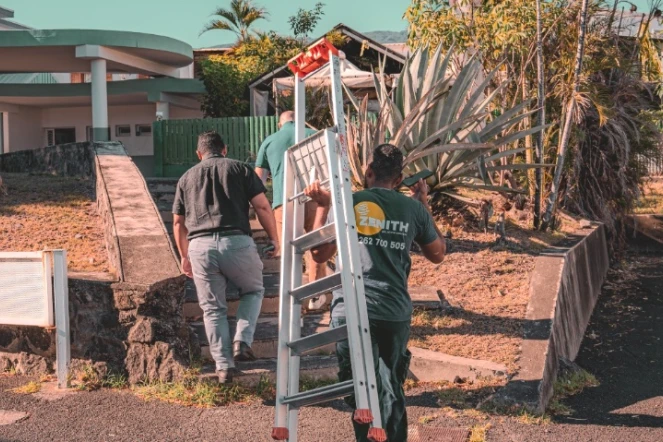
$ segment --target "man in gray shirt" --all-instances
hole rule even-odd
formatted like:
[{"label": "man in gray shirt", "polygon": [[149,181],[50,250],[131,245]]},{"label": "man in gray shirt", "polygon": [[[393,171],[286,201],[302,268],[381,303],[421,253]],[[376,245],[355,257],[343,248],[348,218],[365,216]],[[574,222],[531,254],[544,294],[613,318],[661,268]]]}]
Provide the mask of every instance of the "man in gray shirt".
[{"label": "man in gray shirt", "polygon": [[[251,347],[264,293],[262,270],[263,264],[251,235],[249,216],[249,203],[254,207],[257,217],[270,239],[275,257],[279,255],[279,244],[274,215],[265,194],[265,187],[252,168],[245,163],[225,158],[227,149],[221,137],[215,132],[205,132],[198,137],[197,155],[201,162],[186,172],[179,180],[173,206],[175,239],[182,259],[182,268],[185,274],[194,279],[199,302],[204,314],[204,323],[212,357],[215,361],[220,383],[230,382],[235,372],[234,361],[255,359]],[[229,280],[240,290],[240,302],[237,314],[237,326],[231,351],[230,331],[227,316],[226,289]]]}]

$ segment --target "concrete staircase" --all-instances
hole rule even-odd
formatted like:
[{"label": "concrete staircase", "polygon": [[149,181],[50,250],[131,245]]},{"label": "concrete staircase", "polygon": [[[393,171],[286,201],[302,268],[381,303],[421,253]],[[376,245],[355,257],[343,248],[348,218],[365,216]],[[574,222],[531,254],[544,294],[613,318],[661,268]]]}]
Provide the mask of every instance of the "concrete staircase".
[{"label": "concrete staircase", "polygon": [[[272,379],[275,371],[278,330],[280,259],[263,259],[263,270],[265,291],[260,318],[257,325],[253,350],[259,359],[253,362],[237,364],[242,373],[241,379],[244,384],[257,383],[262,376]],[[196,333],[201,344],[201,352],[208,375],[213,369],[203,322],[203,313],[198,304],[195,287],[192,280],[187,280],[185,292],[184,314],[192,330]],[[168,178],[148,178],[147,182],[151,193],[171,238],[174,248],[172,206],[178,179]],[[333,345],[316,350],[302,358],[302,374],[314,378],[335,378],[337,369]],[[323,331],[329,328],[329,313],[322,311],[305,313],[303,318],[304,326],[302,330],[302,336]],[[235,286],[230,283],[227,293],[228,313],[232,335],[235,327],[235,317],[239,304],[239,293]],[[267,236],[252,211],[251,214],[251,226],[253,230],[253,237],[259,249],[267,244]],[[308,279],[304,275],[304,283]]]}]

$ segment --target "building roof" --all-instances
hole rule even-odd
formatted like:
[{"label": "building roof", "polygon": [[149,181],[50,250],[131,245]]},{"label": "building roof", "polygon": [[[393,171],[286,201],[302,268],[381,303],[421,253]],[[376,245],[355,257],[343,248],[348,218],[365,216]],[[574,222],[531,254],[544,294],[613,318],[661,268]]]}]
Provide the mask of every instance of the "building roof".
[{"label": "building roof", "polygon": [[14,16],[14,11],[10,9],[0,6],[0,18],[13,18]]},{"label": "building roof", "polygon": [[[373,51],[379,56],[385,56],[387,60],[392,62],[393,68],[388,68],[386,73],[395,73],[400,71],[407,58],[402,54],[384,45],[349,27],[342,23],[340,23],[331,30],[331,32],[337,31],[349,38],[361,47],[366,46]],[[272,71],[264,73],[250,82],[249,87],[252,88],[269,83],[276,77],[288,76],[287,64]],[[330,32],[328,32],[319,38],[322,38]],[[349,55],[344,47],[344,52]],[[388,72],[393,69],[395,72]]]},{"label": "building roof", "polygon": [[[86,56],[79,56],[78,51],[96,47],[109,48],[120,53],[126,58],[133,60],[143,60],[175,69],[184,68],[193,62],[193,51],[190,45],[172,38],[149,34],[119,31],[87,30],[10,30],[1,32],[0,45],[0,72],[9,73],[38,72],[88,72],[90,63]],[[137,72],[129,66],[109,60],[107,64],[109,72],[122,72],[155,74],[148,69],[142,69],[146,72]]]}]

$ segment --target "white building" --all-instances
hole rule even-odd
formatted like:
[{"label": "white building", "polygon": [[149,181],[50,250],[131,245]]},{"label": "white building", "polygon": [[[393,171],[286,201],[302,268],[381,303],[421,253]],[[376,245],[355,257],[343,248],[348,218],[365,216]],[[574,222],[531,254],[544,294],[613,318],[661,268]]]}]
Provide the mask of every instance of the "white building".
[{"label": "white building", "polygon": [[205,91],[203,83],[193,77],[193,50],[187,43],[166,37],[132,32],[85,30],[34,30],[10,20],[14,16],[13,11],[0,7],[0,142],[0,153],[39,148],[49,145],[96,140],[112,140],[121,141],[144,173],[150,174],[153,155],[151,125],[156,118],[169,119],[202,118],[199,99]]}]

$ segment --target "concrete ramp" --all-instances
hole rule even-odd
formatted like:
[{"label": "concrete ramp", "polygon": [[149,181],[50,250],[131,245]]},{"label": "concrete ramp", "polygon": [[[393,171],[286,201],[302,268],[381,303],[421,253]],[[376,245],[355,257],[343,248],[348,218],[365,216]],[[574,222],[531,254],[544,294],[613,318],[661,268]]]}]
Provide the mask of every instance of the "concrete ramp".
[{"label": "concrete ramp", "polygon": [[118,272],[122,281],[131,283],[150,284],[180,275],[180,269],[169,239],[168,234],[142,175],[119,143],[114,150],[107,145],[97,151],[96,161],[98,186],[103,186],[107,199],[108,209],[117,248]]}]

